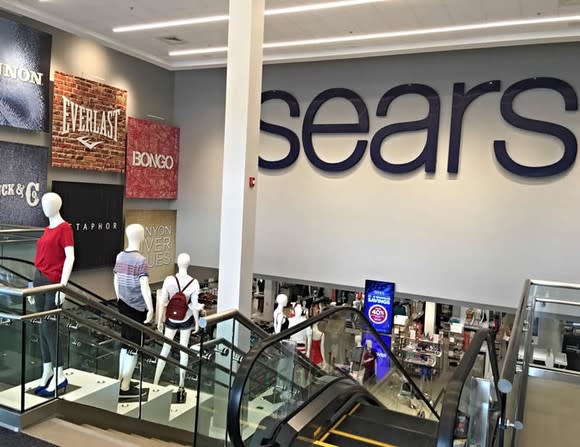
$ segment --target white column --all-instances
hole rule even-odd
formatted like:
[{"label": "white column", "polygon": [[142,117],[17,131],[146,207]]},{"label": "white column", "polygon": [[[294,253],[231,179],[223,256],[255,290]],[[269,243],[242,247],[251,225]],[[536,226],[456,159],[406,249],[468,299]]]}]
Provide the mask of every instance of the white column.
[{"label": "white column", "polygon": [[428,334],[432,336],[432,335],[436,333],[436,303],[432,302],[425,302],[425,317],[424,330],[424,334]]},{"label": "white column", "polygon": [[249,317],[251,313],[252,287],[252,276],[254,268],[254,248],[257,187],[249,188],[249,177],[257,177],[258,159],[259,125],[261,103],[262,63],[262,53],[264,22],[264,0],[230,0],[225,121],[225,128],[220,241],[219,284],[218,311],[234,308]]}]

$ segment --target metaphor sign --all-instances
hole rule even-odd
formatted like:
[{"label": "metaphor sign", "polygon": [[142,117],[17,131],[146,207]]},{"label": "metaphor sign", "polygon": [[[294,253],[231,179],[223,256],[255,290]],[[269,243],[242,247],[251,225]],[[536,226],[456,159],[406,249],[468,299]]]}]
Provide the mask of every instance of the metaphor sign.
[{"label": "metaphor sign", "polygon": [[54,88],[52,147],[52,166],[100,171],[125,172],[126,116],[127,91],[117,88],[55,71]]},{"label": "metaphor sign", "polygon": [[127,198],[168,199],[177,199],[177,189],[179,150],[179,141],[180,133],[179,128],[129,117],[128,124],[127,147],[127,158],[126,167],[127,173],[125,194]]},{"label": "metaphor sign", "polygon": [[72,225],[75,242],[75,269],[101,267],[114,265],[116,255],[122,249],[123,239],[123,186],[116,185],[83,183],[52,181],[52,191],[60,195],[63,202],[60,215]]},{"label": "metaphor sign", "polygon": [[0,125],[36,131],[49,132],[49,102],[50,68],[52,39],[51,35],[0,17],[0,84]]},{"label": "metaphor sign", "polygon": [[366,280],[365,285],[365,305],[364,312],[368,319],[376,330],[381,334],[391,334],[393,318],[393,312],[395,284],[391,282],[386,282]]},{"label": "metaphor sign", "polygon": [[176,253],[176,218],[177,212],[174,210],[127,210],[125,217],[125,226],[132,224],[140,224],[144,227],[145,233],[145,238],[141,246],[141,253],[147,258],[149,270],[149,279],[151,283],[160,282],[164,280],[166,276],[173,275],[175,271]]},{"label": "metaphor sign", "polygon": [[46,226],[47,221],[42,211],[40,200],[47,188],[48,148],[24,145],[14,143],[0,142],[0,192],[0,223],[7,224],[33,226]]}]

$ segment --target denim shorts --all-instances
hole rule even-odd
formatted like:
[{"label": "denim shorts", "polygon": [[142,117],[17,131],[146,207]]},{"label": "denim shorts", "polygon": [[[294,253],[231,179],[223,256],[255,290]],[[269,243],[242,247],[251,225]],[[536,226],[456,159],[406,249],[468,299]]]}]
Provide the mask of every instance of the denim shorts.
[{"label": "denim shorts", "polygon": [[165,322],[165,327],[170,329],[179,330],[185,330],[189,329],[193,326],[194,322],[194,318],[192,315],[189,319],[183,322],[174,322],[169,319],[168,318]]}]

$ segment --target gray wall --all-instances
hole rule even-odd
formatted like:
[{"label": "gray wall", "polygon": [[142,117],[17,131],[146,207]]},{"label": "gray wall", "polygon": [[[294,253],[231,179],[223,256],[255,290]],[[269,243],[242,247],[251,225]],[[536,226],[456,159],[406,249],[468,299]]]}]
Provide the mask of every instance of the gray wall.
[{"label": "gray wall", "polygon": [[[486,95],[473,104],[465,115],[459,176],[451,177],[446,172],[453,82],[466,82],[468,88],[485,81],[502,80],[502,92],[514,82],[534,76],[553,76],[567,81],[580,93],[578,44],[546,45],[342,61],[265,66],[263,90],[282,89],[294,94],[300,103],[301,118],[289,118],[287,105],[274,101],[263,106],[263,119],[291,128],[299,137],[305,110],[317,94],[330,87],[349,87],[364,98],[371,117],[371,134],[315,137],[315,147],[322,158],[335,162],[350,154],[357,138],[368,139],[385,124],[425,118],[426,101],[412,96],[395,100],[386,118],[374,117],[379,98],[390,88],[407,82],[424,83],[434,88],[442,97],[437,172],[429,176],[420,170],[404,176],[385,175],[372,165],[368,149],[361,163],[346,173],[331,175],[315,170],[302,152],[297,163],[283,172],[261,171],[258,180],[258,212],[255,269],[256,273],[362,287],[366,278],[396,280],[398,291],[466,302],[515,307],[527,277],[574,282],[579,282],[580,247],[578,235],[580,180],[578,163],[568,172],[555,178],[533,180],[517,177],[502,169],[493,155],[493,140],[507,139],[511,157],[526,165],[545,164],[559,160],[562,152],[559,140],[515,129],[503,121],[499,112],[501,93]],[[175,90],[176,123],[182,128],[181,167],[191,173],[180,178],[177,246],[192,255],[193,263],[211,267],[218,266],[218,258],[225,71],[215,70],[176,73]],[[553,91],[534,91],[521,96],[515,103],[516,109],[530,117],[561,123],[580,136],[580,112],[564,112],[562,98]],[[383,145],[383,155],[392,162],[406,162],[418,155],[424,144],[425,133],[394,136]],[[350,104],[335,100],[322,108],[316,122],[354,122],[354,110]],[[260,154],[273,160],[287,154],[287,141],[262,134]]]},{"label": "gray wall", "polygon": [[[165,123],[173,124],[174,110],[173,98],[174,84],[174,74],[168,71],[137,59],[43,24],[21,17],[14,17],[0,11],[0,15],[48,32],[53,36],[51,72],[51,81],[56,70],[112,85],[128,91],[128,116],[147,119],[148,114],[159,116],[165,118]],[[49,187],[52,180],[120,184],[124,184],[124,176],[119,174],[55,168],[49,168]],[[106,296],[113,296],[111,267],[97,270],[75,271],[72,280],[77,280],[94,290]],[[0,140],[45,146],[50,146],[50,133],[29,132],[6,128],[0,128]],[[125,200],[125,207],[129,209],[151,208],[156,209],[173,209],[175,205],[174,201],[133,200]]]}]

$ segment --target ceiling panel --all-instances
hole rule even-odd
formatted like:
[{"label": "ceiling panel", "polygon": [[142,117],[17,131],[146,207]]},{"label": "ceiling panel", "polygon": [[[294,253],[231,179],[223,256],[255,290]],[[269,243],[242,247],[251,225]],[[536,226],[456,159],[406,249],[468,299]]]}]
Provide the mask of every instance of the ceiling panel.
[{"label": "ceiling panel", "polygon": [[[167,55],[172,49],[203,48],[227,45],[227,22],[126,33],[112,33],[112,27],[194,17],[227,14],[229,0],[52,0],[46,3],[35,0],[0,0],[0,7],[16,13],[25,15],[77,34],[96,39],[107,45],[170,69],[180,69],[187,66],[196,67],[202,64],[223,63],[225,53],[174,58]],[[375,3],[303,13],[269,16],[265,20],[265,42],[272,42],[349,36],[442,27],[521,18],[580,14],[580,0],[383,0]],[[564,24],[547,26],[534,26],[461,33],[427,35],[355,42],[328,43],[316,46],[303,46],[265,51],[268,60],[310,60],[421,51],[438,47],[449,49],[514,44],[530,41],[537,42],[580,40],[580,25],[574,27]],[[279,8],[333,1],[329,0],[266,0],[266,8]],[[170,45],[159,38],[175,36],[187,42],[180,45]]]}]

